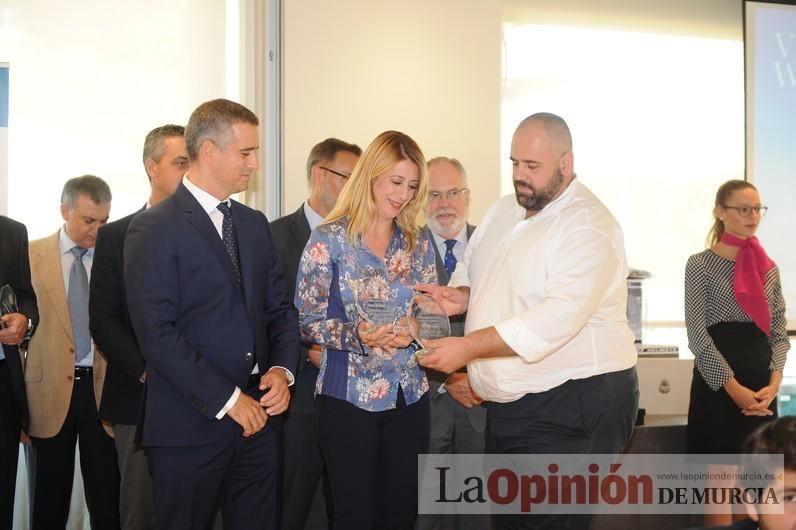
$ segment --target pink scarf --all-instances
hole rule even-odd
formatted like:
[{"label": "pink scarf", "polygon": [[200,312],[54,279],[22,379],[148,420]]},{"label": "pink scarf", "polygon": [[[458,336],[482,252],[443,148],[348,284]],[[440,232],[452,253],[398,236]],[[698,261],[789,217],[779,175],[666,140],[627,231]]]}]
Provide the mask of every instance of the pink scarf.
[{"label": "pink scarf", "polygon": [[753,321],[767,336],[771,336],[771,316],[764,289],[766,273],[774,267],[775,263],[769,258],[756,237],[742,239],[724,232],[721,238],[722,243],[740,248],[735,263],[733,282],[734,295],[740,307],[751,317]]}]

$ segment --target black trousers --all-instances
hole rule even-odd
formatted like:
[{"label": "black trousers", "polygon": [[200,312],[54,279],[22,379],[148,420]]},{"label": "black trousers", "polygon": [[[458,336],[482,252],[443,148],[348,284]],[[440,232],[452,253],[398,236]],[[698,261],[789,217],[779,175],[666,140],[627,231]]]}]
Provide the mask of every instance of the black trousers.
[{"label": "black trousers", "polygon": [[115,447],[112,439],[104,430],[99,421],[93,387],[93,378],[90,374],[75,378],[69,409],[61,430],[52,438],[32,438],[29,467],[32,478],[32,530],[50,530],[67,527],[74,472],[75,446],[79,442],[80,452],[80,463],[92,530],[118,530],[120,526],[119,519],[119,475]]},{"label": "black trousers", "polygon": [[[638,405],[638,381],[635,367],[622,371],[603,374],[580,380],[572,380],[545,392],[529,394],[512,403],[488,403],[486,454],[617,454],[621,452],[631,436]],[[568,529],[589,530],[591,515],[548,514],[542,515],[492,515],[494,530],[539,529],[562,530]]]},{"label": "black trousers", "polygon": [[21,419],[14,394],[13,396],[11,378],[4,358],[0,363],[0,515],[0,528],[12,528],[17,469],[18,461]]},{"label": "black trousers", "polygon": [[426,451],[429,438],[429,403],[427,394],[410,406],[405,403],[402,393],[399,389],[397,409],[378,412],[365,411],[345,401],[321,395],[317,397],[319,436],[322,453],[327,466],[334,508],[333,528],[344,530],[413,530],[417,510],[418,486],[417,482],[418,456]]}]

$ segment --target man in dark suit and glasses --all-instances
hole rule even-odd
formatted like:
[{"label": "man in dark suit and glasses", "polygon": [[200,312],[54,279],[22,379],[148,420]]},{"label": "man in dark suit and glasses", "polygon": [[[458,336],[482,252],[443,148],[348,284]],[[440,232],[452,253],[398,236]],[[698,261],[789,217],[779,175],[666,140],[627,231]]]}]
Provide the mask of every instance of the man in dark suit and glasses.
[{"label": "man in dark suit and glasses", "polygon": [[126,233],[132,219],[147,208],[155,205],[174,193],[188,169],[188,159],[182,126],[170,124],[155,128],[146,135],[143,151],[143,163],[152,188],[148,203],[138,211],[101,228],[98,233],[90,284],[89,307],[91,333],[97,345],[106,355],[108,363],[99,412],[101,419],[110,423],[113,427],[121,480],[119,512],[122,530],[147,530],[150,524],[152,501],[152,485],[144,450],[140,443],[133,441],[141,406],[145,379],[145,362],[137,342],[128,313],[123,274],[124,261],[123,252]]},{"label": "man in dark suit and glasses", "polygon": [[0,286],[9,285],[15,294],[19,312],[2,315],[0,319],[0,399],[0,464],[0,528],[12,528],[14,502],[20,435],[20,430],[26,428],[28,412],[19,345],[28,339],[38,321],[37,299],[32,285],[28,252],[28,236],[24,225],[4,216],[0,216]]},{"label": "man in dark suit and glasses", "polygon": [[[439,284],[446,286],[458,262],[463,256],[466,245],[475,228],[467,222],[470,202],[466,170],[456,158],[437,157],[428,160],[429,194],[425,210],[426,228],[434,244]],[[450,375],[432,370],[427,370],[430,387],[431,421],[429,454],[481,454],[484,450],[485,438],[486,410],[481,404],[482,400],[471,391],[465,370]],[[470,515],[454,517],[435,514],[419,515],[418,530],[461,529],[485,529],[489,527],[488,517],[483,515]],[[452,336],[460,336],[464,334],[465,315],[457,315],[450,318]]]},{"label": "man in dark suit and glasses", "polygon": [[277,444],[274,423],[287,407],[299,350],[297,316],[279,264],[268,221],[263,214],[230,199],[230,195],[245,190],[258,165],[259,134],[257,117],[242,105],[222,99],[202,103],[192,114],[184,132],[191,168],[173,196],[134,218],[128,230],[124,251],[124,273],[129,312],[138,342],[147,364],[145,413],[142,433],[154,484],[153,528],[207,528],[219,503],[225,529],[276,528]]},{"label": "man in dark suit and glasses", "polygon": [[[281,529],[286,530],[301,530],[309,520],[314,530],[328,524],[321,515],[312,510],[313,500],[319,485],[323,471],[323,465],[317,439],[314,399],[315,384],[319,371],[320,349],[309,350],[302,345],[293,397],[284,421],[284,463],[281,516]],[[272,225],[273,236],[286,277],[289,292],[294,293],[297,274],[301,256],[311,231],[325,218],[334,206],[340,192],[361,155],[361,149],[357,146],[335,138],[329,138],[312,147],[307,162],[307,175],[311,190],[309,199],[294,212],[275,221]],[[324,494],[327,510],[326,517],[331,518],[331,499]]]}]

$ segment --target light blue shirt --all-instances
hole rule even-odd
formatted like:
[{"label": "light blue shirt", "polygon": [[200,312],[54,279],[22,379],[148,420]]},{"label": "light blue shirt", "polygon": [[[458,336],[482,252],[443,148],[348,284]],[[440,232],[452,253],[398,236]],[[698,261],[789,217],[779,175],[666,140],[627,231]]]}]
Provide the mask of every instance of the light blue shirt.
[{"label": "light blue shirt", "polygon": [[[73,254],[71,253],[71,249],[78,245],[66,234],[65,227],[62,227],[59,234],[59,248],[61,263],[61,267],[65,291],[68,298],[68,291],[70,272],[75,259]],[[82,258],[82,262],[86,270],[88,280],[90,281],[92,264],[93,264],[94,248],[90,248]],[[94,355],[94,344],[92,339],[90,353],[77,363],[76,366],[83,367],[92,367]]]},{"label": "light blue shirt", "polygon": [[311,208],[307,200],[303,206],[303,210],[311,231],[315,229],[324,219],[321,215]]},{"label": "light blue shirt", "polygon": [[[467,243],[467,226],[466,223],[455,238],[457,243],[453,248],[453,254],[457,261],[457,264],[462,261]],[[443,260],[446,253],[447,248],[445,243],[446,239],[431,230],[436,248]]]}]

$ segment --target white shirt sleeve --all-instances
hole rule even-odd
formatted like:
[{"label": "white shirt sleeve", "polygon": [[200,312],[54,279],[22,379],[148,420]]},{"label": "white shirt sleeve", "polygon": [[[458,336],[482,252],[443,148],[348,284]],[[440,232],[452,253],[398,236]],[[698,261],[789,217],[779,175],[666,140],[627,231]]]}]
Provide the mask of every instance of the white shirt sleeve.
[{"label": "white shirt sleeve", "polygon": [[288,386],[292,386],[295,382],[295,378],[291,371],[281,366],[273,366],[268,370],[269,372],[275,369],[280,369],[284,371],[288,382]]},{"label": "white shirt sleeve", "polygon": [[241,389],[238,387],[236,387],[232,395],[221,410],[215,415],[216,419],[222,419],[235,404],[237,400],[241,393]]}]

